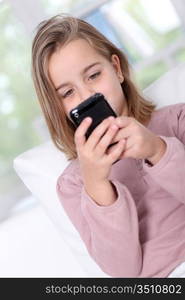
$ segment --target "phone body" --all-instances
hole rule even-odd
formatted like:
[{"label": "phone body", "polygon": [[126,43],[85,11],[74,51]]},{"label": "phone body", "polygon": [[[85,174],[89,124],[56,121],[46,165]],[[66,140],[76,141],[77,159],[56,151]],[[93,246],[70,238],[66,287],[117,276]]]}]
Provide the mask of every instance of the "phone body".
[{"label": "phone body", "polygon": [[86,138],[88,138],[92,132],[104,119],[109,117],[110,116],[118,117],[108,102],[105,98],[103,94],[99,93],[96,93],[84,101],[76,107],[70,111],[70,117],[76,127],[78,127],[84,118],[88,117],[88,116],[92,118],[92,122],[86,133]]},{"label": "phone body", "polygon": [[[70,116],[70,117],[74,124],[76,128],[78,127],[84,118],[88,117],[88,116],[92,118],[92,122],[85,135],[87,139],[95,128],[106,118],[110,116],[117,117],[116,113],[114,111],[108,102],[105,98],[103,94],[99,93],[96,93],[90,97],[85,100],[69,112]],[[109,145],[108,148],[117,143],[117,142]],[[118,160],[114,162],[115,164]]]}]

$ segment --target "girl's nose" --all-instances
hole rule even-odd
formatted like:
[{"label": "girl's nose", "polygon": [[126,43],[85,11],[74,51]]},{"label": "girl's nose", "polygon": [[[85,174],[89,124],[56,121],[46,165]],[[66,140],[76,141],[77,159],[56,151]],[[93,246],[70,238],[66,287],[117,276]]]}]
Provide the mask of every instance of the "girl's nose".
[{"label": "girl's nose", "polygon": [[79,98],[80,102],[84,101],[85,100],[96,93],[97,92],[92,89],[88,88],[83,88],[85,89],[81,89],[79,92]]}]

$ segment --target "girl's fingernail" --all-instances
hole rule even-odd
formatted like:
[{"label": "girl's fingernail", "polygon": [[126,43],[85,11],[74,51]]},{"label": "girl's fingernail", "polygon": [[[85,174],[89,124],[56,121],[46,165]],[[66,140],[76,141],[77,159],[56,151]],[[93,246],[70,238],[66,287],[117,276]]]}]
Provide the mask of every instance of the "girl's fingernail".
[{"label": "girl's fingernail", "polygon": [[90,122],[91,120],[90,116],[89,118],[88,116],[85,120],[86,122]]}]

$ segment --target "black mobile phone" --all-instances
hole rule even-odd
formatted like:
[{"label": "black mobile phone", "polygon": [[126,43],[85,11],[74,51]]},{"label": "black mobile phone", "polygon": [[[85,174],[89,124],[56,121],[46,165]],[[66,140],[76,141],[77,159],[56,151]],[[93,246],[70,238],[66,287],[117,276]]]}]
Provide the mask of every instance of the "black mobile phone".
[{"label": "black mobile phone", "polygon": [[[99,93],[96,93],[84,101],[76,107],[70,111],[70,117],[76,127],[78,127],[84,118],[88,117],[89,115],[92,119],[92,122],[86,133],[86,139],[89,137],[92,132],[104,119],[109,117],[110,116],[118,117],[108,102],[105,98],[103,94]],[[118,142],[116,142],[109,145],[108,148],[112,146]],[[120,160],[116,160],[113,164],[117,162]]]},{"label": "black mobile phone", "polygon": [[84,101],[76,107],[70,111],[70,115],[71,119],[76,127],[78,127],[84,118],[88,117],[88,116],[92,118],[92,122],[86,133],[86,138],[88,138],[94,129],[106,118],[110,116],[118,117],[108,102],[105,98],[103,94],[99,93],[96,93]]}]

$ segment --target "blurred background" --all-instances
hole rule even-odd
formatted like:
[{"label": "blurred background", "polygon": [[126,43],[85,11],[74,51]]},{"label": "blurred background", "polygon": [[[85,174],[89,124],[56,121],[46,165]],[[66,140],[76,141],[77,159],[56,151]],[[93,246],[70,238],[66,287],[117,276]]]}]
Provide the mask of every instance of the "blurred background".
[{"label": "blurred background", "polygon": [[31,53],[31,45],[36,26],[44,19],[59,13],[68,13],[86,20],[97,28],[126,53],[133,68],[135,81],[142,90],[149,85],[170,69],[185,61],[185,0],[74,0],[34,0],[30,1],[16,0],[0,0],[0,120],[0,223],[11,218],[16,214],[29,209],[35,205],[37,201],[30,194],[28,190],[17,176],[13,168],[13,159],[20,154],[31,148],[47,141],[49,137],[41,112],[33,86],[30,69]]}]

